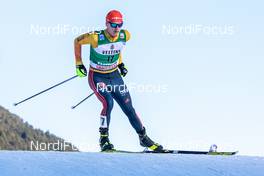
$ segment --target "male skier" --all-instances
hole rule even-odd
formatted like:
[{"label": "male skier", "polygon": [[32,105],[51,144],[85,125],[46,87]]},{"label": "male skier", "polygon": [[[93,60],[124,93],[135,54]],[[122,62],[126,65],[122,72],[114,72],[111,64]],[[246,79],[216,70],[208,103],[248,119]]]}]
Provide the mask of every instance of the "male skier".
[{"label": "male skier", "polygon": [[145,128],[137,115],[132,105],[132,101],[129,92],[126,87],[121,76],[125,76],[128,71],[122,61],[121,52],[126,43],[130,38],[130,33],[126,30],[121,28],[123,24],[123,18],[121,13],[116,10],[111,10],[106,17],[106,29],[104,30],[88,33],[81,35],[74,40],[76,70],[78,77],[83,77],[87,76],[87,71],[82,61],[81,52],[82,45],[86,44],[90,44],[90,64],[88,80],[89,81],[89,85],[97,97],[101,102],[103,106],[100,116],[101,122],[99,130],[100,134],[100,143],[101,151],[111,151],[115,150],[113,144],[110,143],[109,136],[109,128],[111,113],[113,106],[113,99],[117,102],[128,118],[130,123],[137,133],[138,133],[141,146],[146,147],[154,151],[159,152],[163,151],[163,147],[157,143],[154,142],[147,136]]}]

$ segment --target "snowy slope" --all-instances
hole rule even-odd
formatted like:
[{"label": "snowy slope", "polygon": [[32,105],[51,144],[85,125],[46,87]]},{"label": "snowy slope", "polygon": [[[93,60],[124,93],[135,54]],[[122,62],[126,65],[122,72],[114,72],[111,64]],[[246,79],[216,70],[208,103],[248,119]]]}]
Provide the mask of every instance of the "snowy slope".
[{"label": "snowy slope", "polygon": [[0,151],[0,176],[81,176],[95,176],[97,175],[108,176],[112,175],[117,176],[122,176],[126,175],[133,176],[158,176],[162,175],[166,176],[170,175],[185,176],[264,176],[264,158],[260,157],[234,156],[209,156],[187,155],[152,154],[121,154],[99,153],[89,153],[45,152],[24,152],[20,151],[16,152],[4,151]]}]

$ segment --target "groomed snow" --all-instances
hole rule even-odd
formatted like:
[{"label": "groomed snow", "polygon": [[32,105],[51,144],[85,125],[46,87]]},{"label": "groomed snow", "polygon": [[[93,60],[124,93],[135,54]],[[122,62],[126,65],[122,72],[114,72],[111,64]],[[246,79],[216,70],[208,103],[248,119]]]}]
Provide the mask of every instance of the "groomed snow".
[{"label": "groomed snow", "polygon": [[151,176],[216,176],[263,176],[264,172],[264,157],[235,156],[219,156],[185,155],[157,154],[147,154],[97,153],[45,152],[4,151],[0,151],[0,176],[98,176]]}]

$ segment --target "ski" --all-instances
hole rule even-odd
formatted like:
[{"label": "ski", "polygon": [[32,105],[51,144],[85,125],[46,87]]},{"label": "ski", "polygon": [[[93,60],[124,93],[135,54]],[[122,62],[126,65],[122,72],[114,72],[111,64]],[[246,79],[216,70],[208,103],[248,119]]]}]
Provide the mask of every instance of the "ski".
[{"label": "ski", "polygon": [[221,152],[213,151],[215,152],[205,151],[200,151],[184,150],[165,150],[162,152],[148,151],[144,151],[142,152],[149,153],[164,153],[179,154],[189,154],[204,155],[234,155],[238,153],[238,151],[226,152]]},{"label": "ski", "polygon": [[152,151],[146,150],[148,151],[134,151],[118,150],[111,150],[107,151],[103,151],[106,153],[131,153],[142,154],[146,153],[159,154],[186,154],[203,155],[224,155],[228,156],[237,154],[239,152],[237,151],[225,152],[221,152],[213,151],[215,152],[204,151],[200,151],[184,150],[164,150],[160,152]]}]

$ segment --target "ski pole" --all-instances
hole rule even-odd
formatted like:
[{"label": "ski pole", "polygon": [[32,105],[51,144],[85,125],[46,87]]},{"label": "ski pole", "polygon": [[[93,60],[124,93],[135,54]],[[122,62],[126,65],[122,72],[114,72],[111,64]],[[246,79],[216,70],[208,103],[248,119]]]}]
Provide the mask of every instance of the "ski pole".
[{"label": "ski pole", "polygon": [[71,107],[73,109],[74,109],[86,100],[94,94],[94,92],[92,93],[85,98],[77,104]]},{"label": "ski pole", "polygon": [[76,75],[63,81],[57,84],[46,89],[42,91],[27,98],[17,103],[14,103],[14,106],[16,106],[28,100],[41,94],[58,86],[75,78],[79,76]]}]

